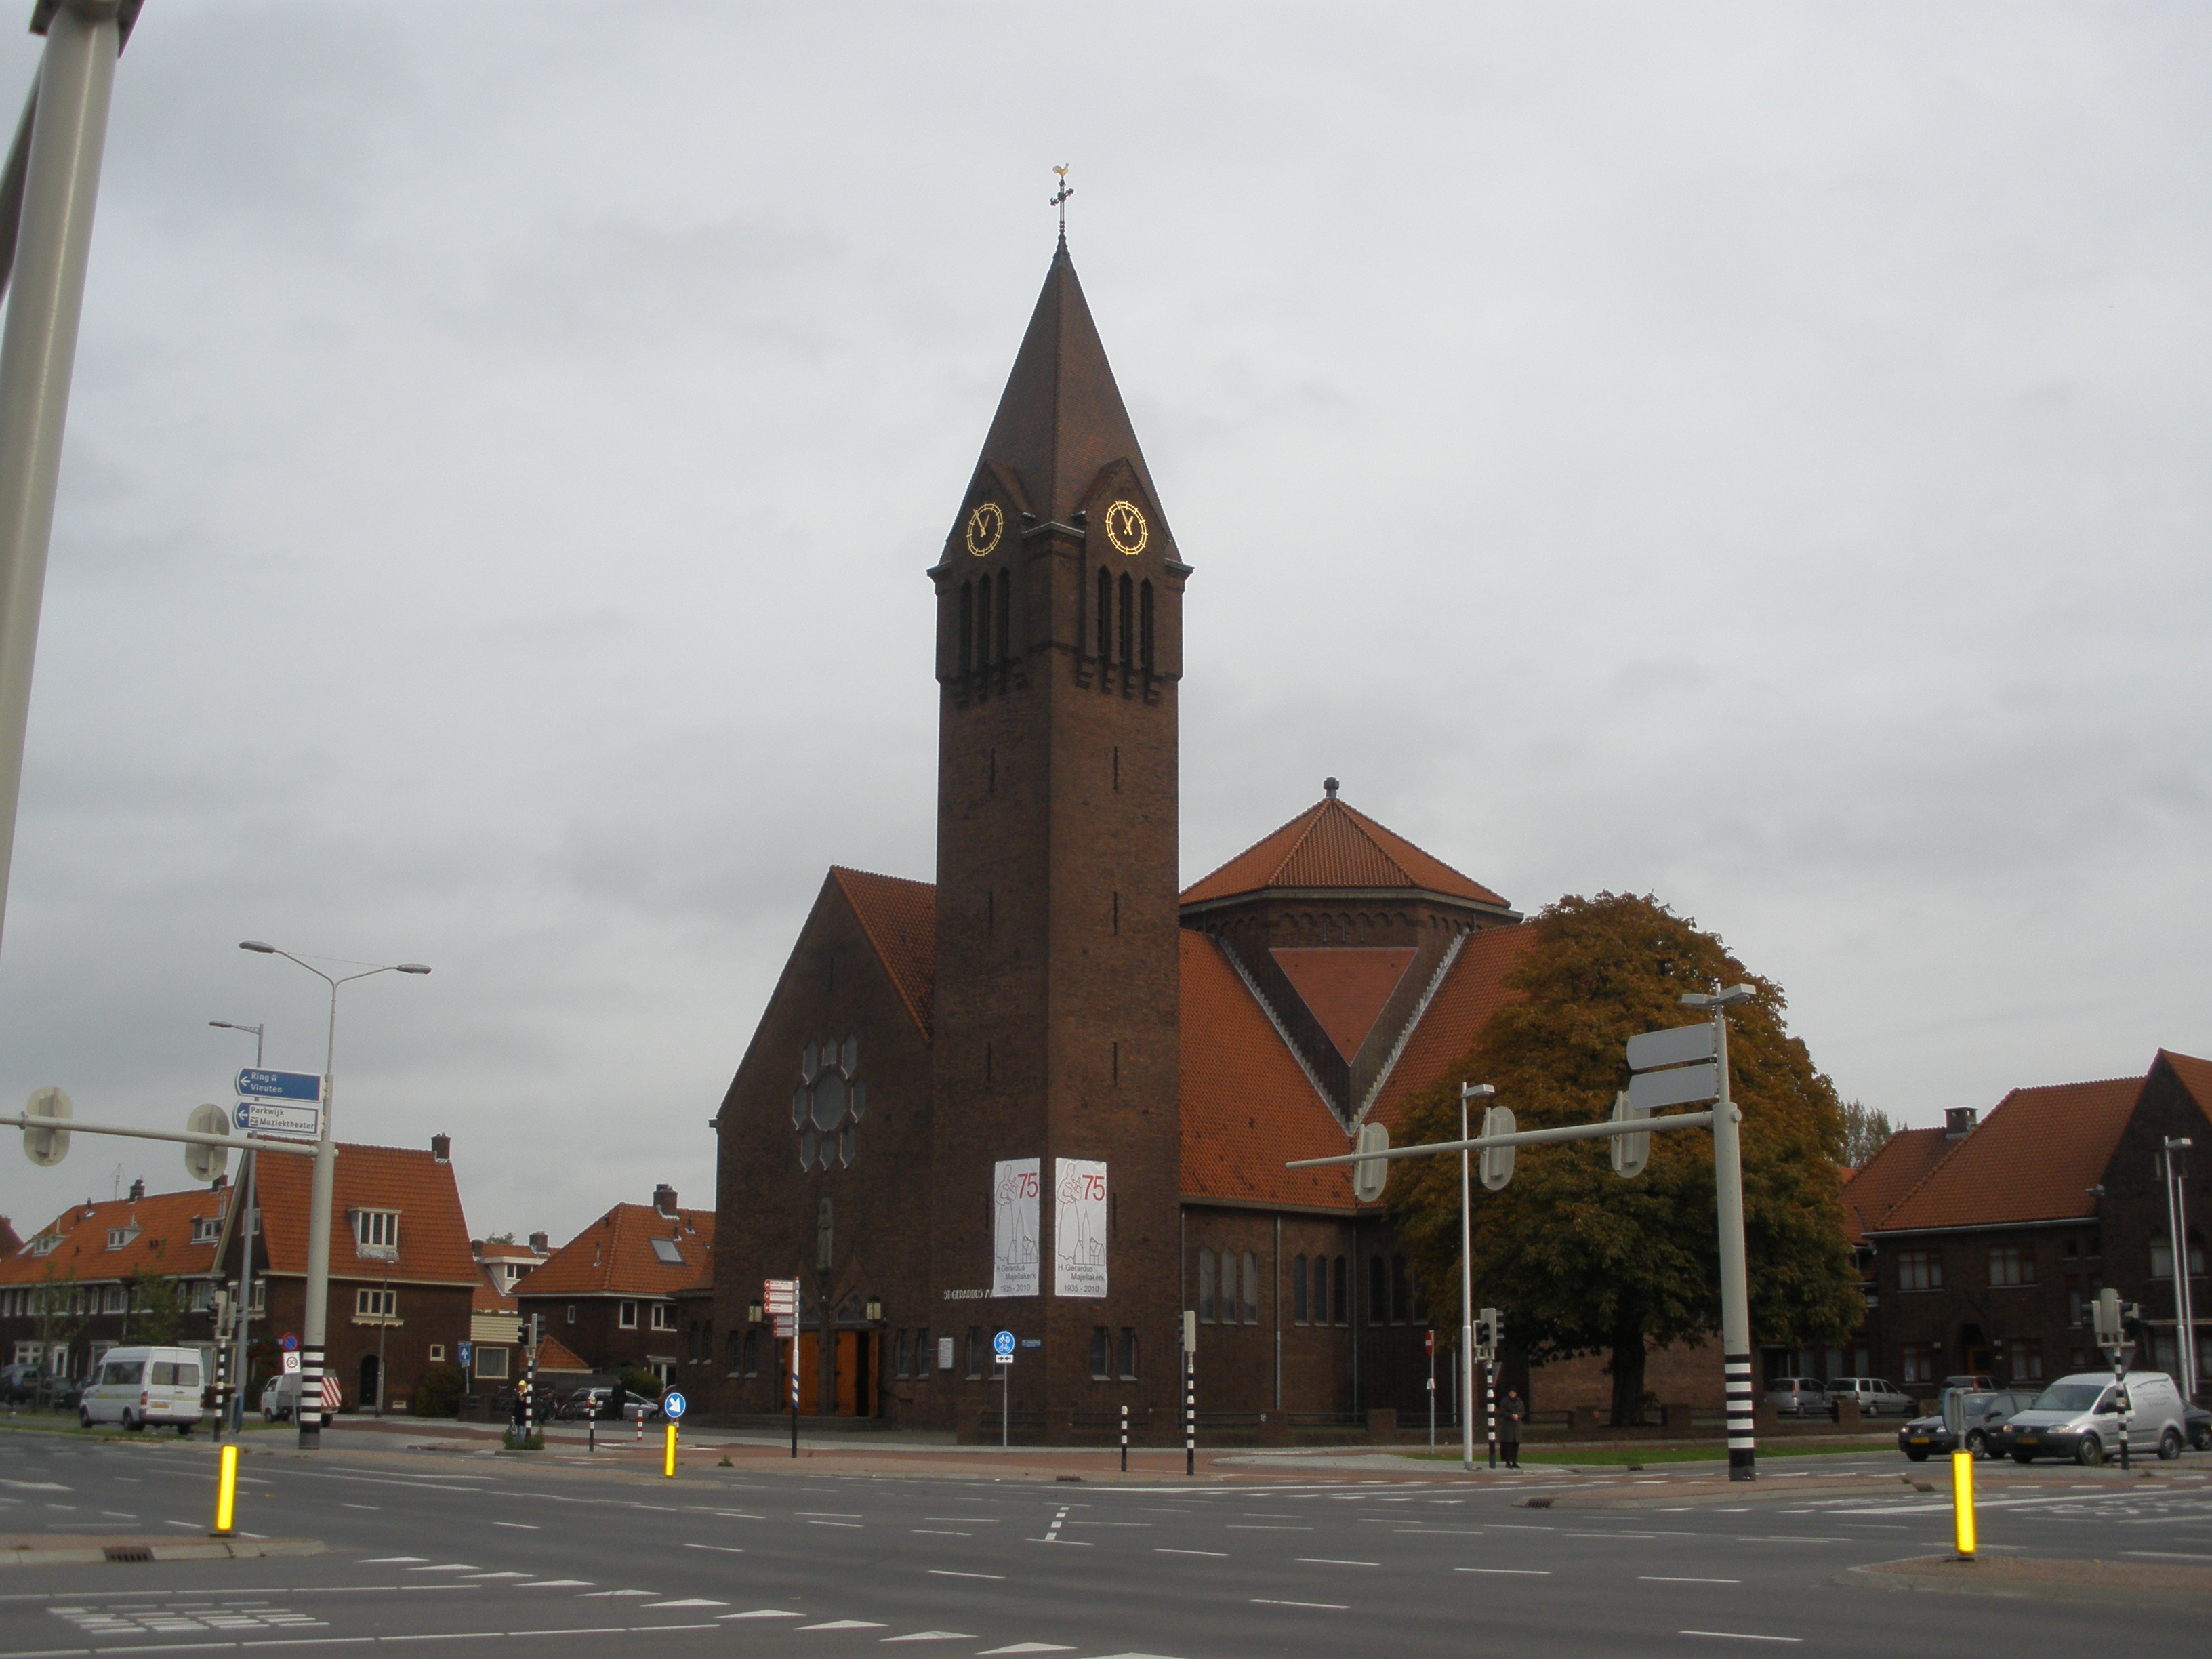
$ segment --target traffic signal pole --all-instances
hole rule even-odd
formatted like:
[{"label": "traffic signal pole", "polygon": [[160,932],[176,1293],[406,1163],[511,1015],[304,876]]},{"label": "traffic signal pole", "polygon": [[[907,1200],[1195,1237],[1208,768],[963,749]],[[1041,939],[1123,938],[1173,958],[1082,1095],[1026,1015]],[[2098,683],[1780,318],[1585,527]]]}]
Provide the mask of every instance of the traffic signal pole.
[{"label": "traffic signal pole", "polygon": [[1747,1289],[1739,1128],[1741,1112],[1731,1103],[1725,1006],[1716,997],[1711,1003],[1718,1069],[1718,1093],[1712,1116],[1729,1480],[1741,1482],[1755,1479],[1755,1425],[1752,1376],[1753,1360]]}]

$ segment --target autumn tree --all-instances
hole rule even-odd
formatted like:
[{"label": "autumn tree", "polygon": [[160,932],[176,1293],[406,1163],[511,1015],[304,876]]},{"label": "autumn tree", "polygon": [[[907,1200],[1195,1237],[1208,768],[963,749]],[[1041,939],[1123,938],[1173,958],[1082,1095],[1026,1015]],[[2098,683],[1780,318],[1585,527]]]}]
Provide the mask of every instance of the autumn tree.
[{"label": "autumn tree", "polygon": [[[1756,1338],[1799,1346],[1837,1342],[1857,1326],[1863,1310],[1842,1227],[1837,1164],[1845,1127],[1834,1087],[1784,1025],[1781,988],[1747,970],[1717,938],[1650,898],[1602,893],[1564,898],[1528,923],[1537,937],[1507,984],[1519,994],[1487,1021],[1473,1048],[1446,1079],[1409,1099],[1394,1141],[1401,1145],[1457,1139],[1459,1082],[1492,1083],[1522,1130],[1604,1120],[1629,1079],[1624,1046],[1633,1034],[1691,1023],[1681,994],[1748,981],[1755,998],[1729,1011],[1732,1095],[1740,1109],[1751,1315]],[[1645,1360],[1650,1347],[1699,1342],[1719,1331],[1718,1261],[1711,1133],[1691,1129],[1652,1134],[1647,1170],[1633,1181],[1616,1177],[1601,1140],[1521,1148],[1510,1185],[1496,1194],[1474,1187],[1472,1224],[1475,1302],[1500,1308],[1510,1338],[1536,1364],[1595,1352],[1609,1352],[1614,1424],[1638,1422],[1646,1402]],[[1459,1160],[1442,1157],[1395,1162],[1389,1198],[1434,1305],[1458,1305]]]},{"label": "autumn tree", "polygon": [[1864,1167],[1897,1131],[1885,1112],[1866,1107],[1856,1100],[1844,1103],[1840,1109],[1842,1135],[1838,1161],[1848,1168]]}]

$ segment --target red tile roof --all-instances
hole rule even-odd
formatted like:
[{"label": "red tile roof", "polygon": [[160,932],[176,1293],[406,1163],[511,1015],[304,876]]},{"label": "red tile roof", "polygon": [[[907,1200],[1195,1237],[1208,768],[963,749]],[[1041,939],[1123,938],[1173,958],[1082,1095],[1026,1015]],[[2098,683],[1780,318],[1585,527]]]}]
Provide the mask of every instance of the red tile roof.
[{"label": "red tile roof", "polygon": [[[390,1279],[394,1281],[474,1285],[482,1277],[474,1256],[452,1163],[438,1161],[430,1151],[339,1143],[336,1164],[330,1273],[333,1279]],[[305,1275],[313,1160],[305,1156],[261,1154],[258,1160],[257,1203],[262,1212],[269,1270],[279,1275]],[[362,1209],[399,1211],[397,1259],[389,1261],[362,1253],[353,1241],[352,1212]]]},{"label": "red tile roof", "polygon": [[1181,934],[1181,1182],[1185,1196],[1352,1209],[1348,1168],[1294,1171],[1281,1167],[1287,1159],[1340,1155],[1348,1149],[1346,1133],[1214,939],[1186,929]]},{"label": "red tile roof", "polygon": [[1491,1015],[1517,994],[1508,981],[1538,940],[1537,928],[1526,924],[1480,930],[1469,935],[1405,1046],[1368,1115],[1396,1131],[1400,1105],[1413,1092],[1446,1078],[1468,1053]]},{"label": "red tile roof", "polygon": [[1893,1134],[1862,1168],[1840,1171],[1846,1181],[1841,1196],[1846,1236],[1854,1245],[1863,1242],[1866,1231],[1879,1227],[1891,1207],[1917,1186],[1953,1147],[1942,1128],[1905,1129]]},{"label": "red tile roof", "polygon": [[2142,1077],[2014,1090],[1893,1206],[1872,1231],[1893,1232],[2087,1218],[2095,1212],[2086,1189],[2100,1180],[2142,1090]]},{"label": "red tile roof", "polygon": [[[179,1192],[72,1206],[39,1233],[0,1260],[0,1286],[36,1285],[52,1279],[86,1283],[122,1279],[138,1269],[169,1277],[205,1275],[214,1266],[215,1243],[192,1243],[195,1219],[222,1218],[231,1191],[198,1188]],[[109,1249],[109,1231],[120,1229],[127,1237],[119,1249]],[[52,1251],[40,1255],[36,1247],[46,1237],[58,1241]]]},{"label": "red tile roof", "polygon": [[1179,901],[1185,905],[1271,889],[1418,889],[1502,908],[1507,902],[1499,896],[1330,795],[1183,891]]},{"label": "red tile roof", "polygon": [[481,1279],[472,1292],[471,1314],[515,1315],[519,1310],[519,1304],[515,1297],[500,1291],[488,1270]]},{"label": "red tile roof", "polygon": [[[665,1297],[710,1285],[715,1212],[679,1208],[672,1218],[650,1205],[617,1204],[516,1285],[518,1298],[599,1295]],[[681,1261],[665,1261],[653,1246],[655,1238],[672,1243]]]},{"label": "red tile roof", "polygon": [[2166,1063],[2208,1119],[2212,1119],[2212,1061],[2161,1049],[2157,1058]]},{"label": "red tile roof", "polygon": [[930,1036],[933,1014],[934,888],[933,884],[833,866],[830,875],[846,897],[926,1039]]},{"label": "red tile roof", "polygon": [[1418,952],[1413,948],[1346,947],[1278,948],[1270,952],[1346,1061],[1355,1059],[1384,1006]]},{"label": "red tile roof", "polygon": [[541,1336],[538,1352],[537,1371],[542,1376],[550,1374],[591,1374],[593,1368],[555,1336]]}]

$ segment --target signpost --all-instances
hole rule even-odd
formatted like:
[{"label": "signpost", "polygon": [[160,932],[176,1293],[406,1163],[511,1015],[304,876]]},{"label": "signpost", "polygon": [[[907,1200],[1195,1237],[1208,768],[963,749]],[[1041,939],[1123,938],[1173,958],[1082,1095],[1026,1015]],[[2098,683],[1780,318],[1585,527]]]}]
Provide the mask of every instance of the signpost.
[{"label": "signpost", "polygon": [[319,1133],[320,1118],[319,1108],[255,1098],[237,1102],[232,1119],[241,1131],[312,1140]]},{"label": "signpost", "polygon": [[774,1339],[788,1341],[789,1388],[788,1400],[791,1425],[791,1455],[795,1461],[799,1451],[798,1410],[799,1390],[799,1358],[798,1310],[799,1279],[764,1279],[763,1286],[763,1304],[764,1315],[772,1321]]},{"label": "signpost", "polygon": [[242,1097],[295,1101],[319,1104],[322,1099],[322,1077],[313,1074],[246,1068],[237,1073],[236,1091]]},{"label": "signpost", "polygon": [[1007,1449],[1009,1437],[1011,1368],[1015,1361],[1016,1339],[1011,1331],[1001,1329],[994,1335],[993,1343],[995,1366],[999,1366],[1002,1391],[1002,1449]]},{"label": "signpost", "polygon": [[682,1392],[672,1389],[663,1395],[660,1407],[666,1420],[664,1477],[672,1479],[675,1477],[678,1437],[678,1424],[688,1408],[688,1401]]}]

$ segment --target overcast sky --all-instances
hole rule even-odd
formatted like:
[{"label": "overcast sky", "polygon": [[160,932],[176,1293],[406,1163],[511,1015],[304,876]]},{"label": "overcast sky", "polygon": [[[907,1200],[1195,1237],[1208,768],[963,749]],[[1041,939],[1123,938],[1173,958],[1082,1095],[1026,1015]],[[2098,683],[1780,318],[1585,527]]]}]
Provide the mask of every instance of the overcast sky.
[{"label": "overcast sky", "polygon": [[[568,1234],[662,1180],[712,1203],[714,1112],[829,862],[932,876],[935,703],[927,582],[1052,250],[1051,164],[1073,163],[1070,244],[1192,576],[1182,726],[1183,874],[1194,878],[1312,802],[1321,782],[1533,912],[1565,891],[1653,891],[1785,986],[1795,1025],[1844,1091],[1915,1123],[2021,1085],[2141,1073],[2158,1046],[2212,1054],[2207,415],[2212,15],[2201,6],[1511,6],[236,4],[151,0],[119,68],[46,599],[0,981],[0,1100],[60,1083],[82,1117],[175,1126],[252,1054],[207,1020],[267,1021],[272,1065],[319,1069],[326,1003],[317,981],[234,942],[436,969],[347,988],[337,1035],[340,1137],[411,1145],[451,1132],[472,1228]],[[177,1149],[81,1137],[58,1171],[0,1158],[0,1206],[28,1231],[76,1197],[185,1182]],[[29,84],[38,42],[0,35],[0,98]]]}]

